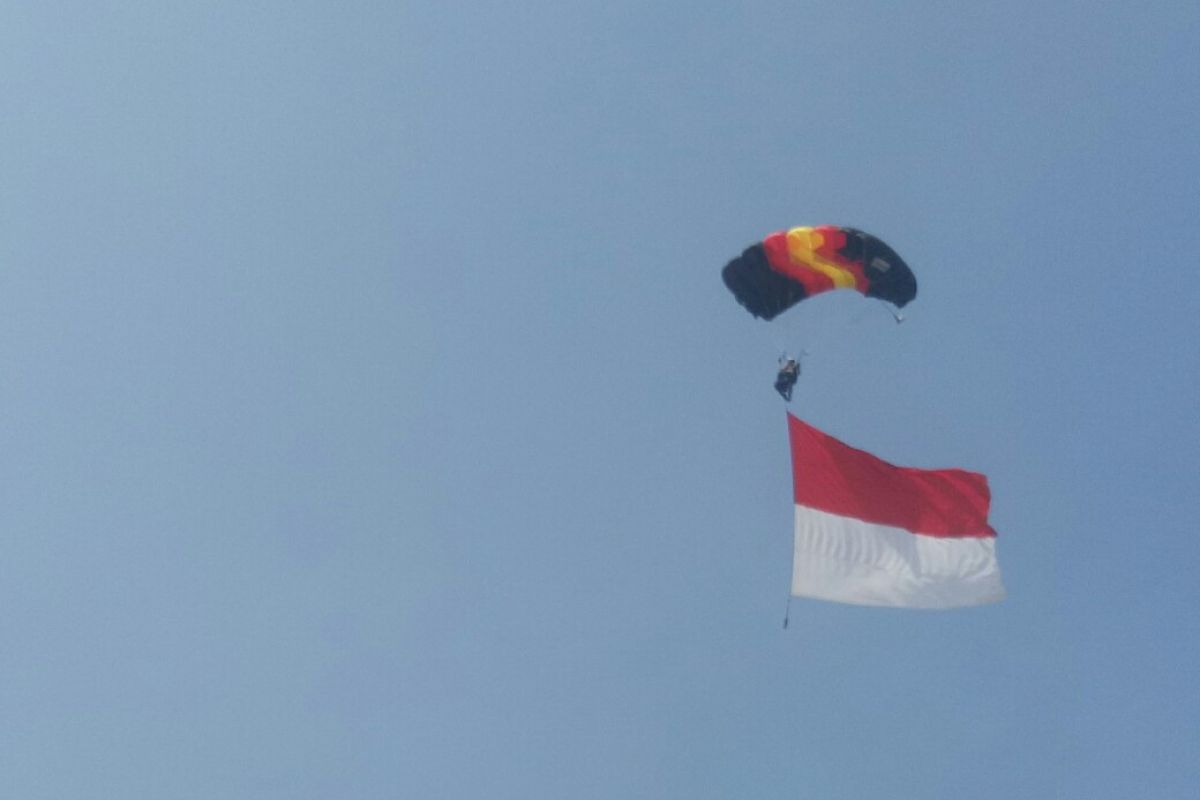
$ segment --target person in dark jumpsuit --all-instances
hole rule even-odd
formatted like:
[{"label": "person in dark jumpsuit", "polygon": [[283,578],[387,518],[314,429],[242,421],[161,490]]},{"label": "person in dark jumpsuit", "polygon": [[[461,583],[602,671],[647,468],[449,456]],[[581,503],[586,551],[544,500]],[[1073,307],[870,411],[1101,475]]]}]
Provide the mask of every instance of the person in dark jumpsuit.
[{"label": "person in dark jumpsuit", "polygon": [[775,389],[786,401],[791,402],[794,386],[800,374],[800,366],[798,360],[788,357],[780,357],[780,366],[775,383]]}]

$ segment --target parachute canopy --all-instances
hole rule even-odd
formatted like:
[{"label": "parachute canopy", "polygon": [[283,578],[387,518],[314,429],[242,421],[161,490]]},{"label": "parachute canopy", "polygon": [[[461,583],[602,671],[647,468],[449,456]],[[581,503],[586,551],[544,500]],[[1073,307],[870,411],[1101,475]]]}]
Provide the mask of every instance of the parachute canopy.
[{"label": "parachute canopy", "polygon": [[739,302],[756,317],[769,320],[807,297],[836,288],[853,288],[868,297],[876,297],[901,308],[916,296],[916,280],[911,270],[894,250],[878,238],[853,228],[829,226],[795,228],[771,234],[728,263],[722,271],[723,280]]}]

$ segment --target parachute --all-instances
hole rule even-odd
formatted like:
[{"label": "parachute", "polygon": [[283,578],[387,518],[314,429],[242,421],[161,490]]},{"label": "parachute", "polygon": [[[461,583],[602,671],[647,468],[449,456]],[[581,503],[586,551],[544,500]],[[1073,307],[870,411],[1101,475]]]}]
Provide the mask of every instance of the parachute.
[{"label": "parachute", "polygon": [[751,246],[723,267],[722,278],[739,303],[757,317],[770,320],[807,297],[837,288],[848,288],[902,307],[916,297],[916,280],[911,270],[895,251],[880,239],[856,229],[836,226],[798,227],[768,235],[764,240]]}]

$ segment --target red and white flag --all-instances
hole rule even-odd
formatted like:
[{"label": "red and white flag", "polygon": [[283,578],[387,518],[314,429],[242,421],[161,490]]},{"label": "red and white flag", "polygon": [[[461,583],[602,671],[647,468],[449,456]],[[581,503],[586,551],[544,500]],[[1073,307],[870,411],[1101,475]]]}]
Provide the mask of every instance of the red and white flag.
[{"label": "red and white flag", "polygon": [[987,522],[990,493],[985,475],[957,469],[926,470],[894,466],[866,452],[851,447],[788,414],[794,484],[795,528],[792,595],[863,605],[942,609],[996,602],[1006,596],[995,552],[995,532]]}]

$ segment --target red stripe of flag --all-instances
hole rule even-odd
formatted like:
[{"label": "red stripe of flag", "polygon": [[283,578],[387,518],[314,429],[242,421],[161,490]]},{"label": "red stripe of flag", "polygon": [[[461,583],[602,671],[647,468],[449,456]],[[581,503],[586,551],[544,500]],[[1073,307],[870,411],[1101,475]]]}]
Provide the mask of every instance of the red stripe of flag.
[{"label": "red stripe of flag", "polygon": [[913,533],[936,537],[991,537],[996,535],[987,520],[991,493],[985,475],[958,469],[927,470],[895,466],[863,451],[851,447],[805,423],[788,413],[796,504],[843,516],[903,529]]}]

